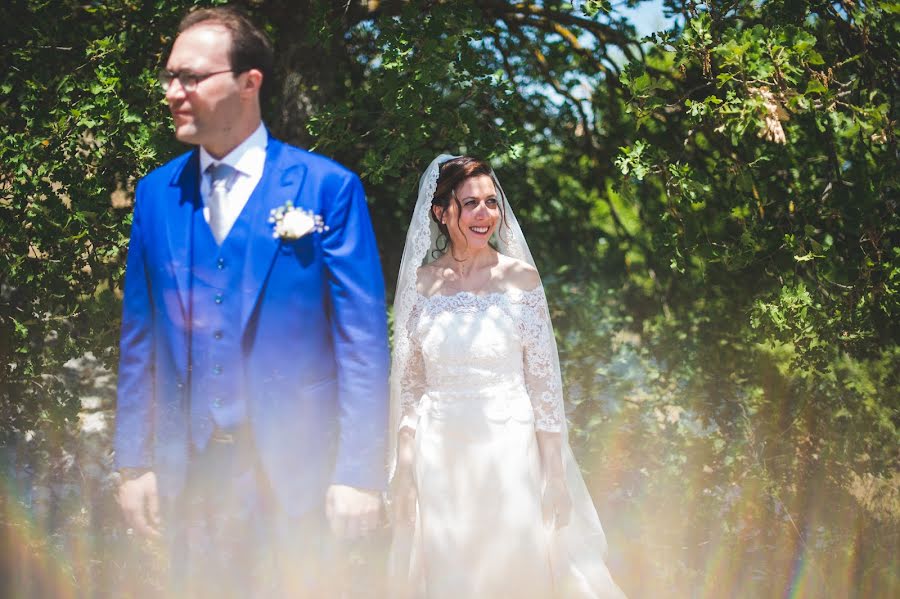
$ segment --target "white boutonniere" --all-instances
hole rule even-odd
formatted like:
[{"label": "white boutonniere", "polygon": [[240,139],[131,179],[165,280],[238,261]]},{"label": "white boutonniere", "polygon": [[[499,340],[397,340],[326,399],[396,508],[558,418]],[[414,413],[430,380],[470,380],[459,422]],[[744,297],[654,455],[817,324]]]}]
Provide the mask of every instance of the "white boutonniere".
[{"label": "white boutonniere", "polygon": [[322,217],[302,208],[295,207],[292,201],[287,201],[285,205],[272,209],[268,221],[274,226],[273,237],[290,241],[298,239],[313,231],[320,233],[329,229],[324,223]]}]

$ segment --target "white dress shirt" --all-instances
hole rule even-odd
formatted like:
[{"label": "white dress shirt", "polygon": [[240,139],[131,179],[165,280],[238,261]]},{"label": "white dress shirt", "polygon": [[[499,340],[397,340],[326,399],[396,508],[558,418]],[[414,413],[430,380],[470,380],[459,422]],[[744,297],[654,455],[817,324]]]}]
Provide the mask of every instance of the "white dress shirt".
[{"label": "white dress shirt", "polygon": [[224,163],[236,169],[235,179],[228,188],[222,221],[227,234],[239,216],[250,196],[262,177],[265,165],[268,136],[265,126],[261,122],[257,129],[234,149],[220,160],[214,159],[202,146],[200,150],[201,196],[204,202],[204,217],[209,224],[210,219],[209,215],[208,200],[211,189],[211,177],[207,174],[207,168],[212,164]]}]

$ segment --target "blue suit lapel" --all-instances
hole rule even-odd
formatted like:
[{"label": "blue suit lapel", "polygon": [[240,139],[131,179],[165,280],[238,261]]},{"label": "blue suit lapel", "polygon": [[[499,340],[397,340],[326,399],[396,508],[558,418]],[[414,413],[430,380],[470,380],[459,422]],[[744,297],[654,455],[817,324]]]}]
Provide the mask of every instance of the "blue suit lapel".
[{"label": "blue suit lapel", "polygon": [[300,163],[290,161],[288,152],[284,152],[284,144],[269,137],[264,174],[251,198],[253,205],[249,227],[248,244],[243,282],[243,287],[246,292],[242,305],[241,331],[244,331],[255,309],[276,255],[282,241],[273,237],[273,225],[268,221],[271,210],[290,200],[296,204],[299,193],[306,175],[306,166]]},{"label": "blue suit lapel", "polygon": [[182,169],[173,176],[170,184],[177,195],[177,202],[167,199],[168,212],[166,220],[167,237],[171,259],[170,264],[182,310],[183,319],[186,324],[189,319],[192,234],[193,229],[192,224],[194,210],[202,206],[199,188],[199,152],[195,150],[185,163]]}]

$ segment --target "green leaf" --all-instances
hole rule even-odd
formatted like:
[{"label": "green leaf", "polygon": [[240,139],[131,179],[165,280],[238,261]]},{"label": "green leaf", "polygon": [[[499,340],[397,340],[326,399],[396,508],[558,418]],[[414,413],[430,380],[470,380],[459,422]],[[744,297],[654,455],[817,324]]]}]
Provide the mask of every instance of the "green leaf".
[{"label": "green leaf", "polygon": [[806,93],[819,94],[827,93],[827,89],[823,83],[817,78],[812,78],[808,81],[806,89]]}]

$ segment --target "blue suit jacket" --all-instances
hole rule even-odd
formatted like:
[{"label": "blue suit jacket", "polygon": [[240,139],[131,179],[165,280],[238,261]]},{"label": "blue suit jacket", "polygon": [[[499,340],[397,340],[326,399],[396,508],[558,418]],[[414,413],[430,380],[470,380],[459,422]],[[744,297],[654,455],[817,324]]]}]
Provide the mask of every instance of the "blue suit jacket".
[{"label": "blue suit jacket", "polygon": [[[334,483],[379,490],[385,486],[385,438],[387,426],[389,361],[382,272],[362,185],[354,174],[330,160],[270,138],[258,201],[246,208],[254,211],[243,273],[240,328],[244,387],[251,425],[262,465],[281,503],[290,513],[299,514],[322,502],[327,485]],[[194,150],[147,174],[138,184],[126,270],[121,337],[115,446],[117,467],[151,467],[157,474],[162,495],[175,495],[183,486],[190,445],[189,414],[189,295],[192,211],[203,208],[199,188],[199,152]],[[329,230],[288,242],[273,238],[269,212],[287,201],[321,215]]]}]

